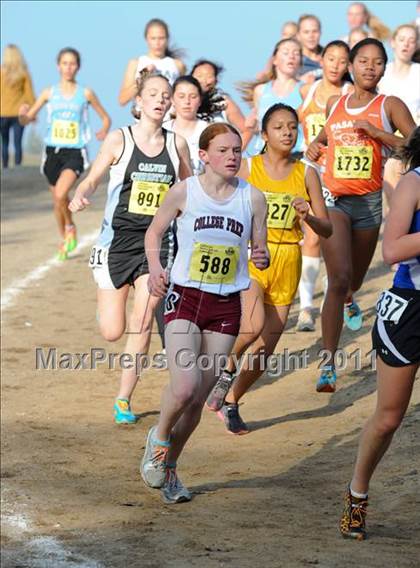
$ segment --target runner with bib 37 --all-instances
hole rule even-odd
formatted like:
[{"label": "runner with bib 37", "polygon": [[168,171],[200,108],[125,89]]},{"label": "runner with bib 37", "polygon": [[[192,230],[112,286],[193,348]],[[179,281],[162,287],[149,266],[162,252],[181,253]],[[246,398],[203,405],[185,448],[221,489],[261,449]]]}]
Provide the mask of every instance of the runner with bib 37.
[{"label": "runner with bib 37", "polygon": [[375,250],[382,218],[383,163],[387,153],[385,149],[404,145],[405,139],[392,134],[398,129],[404,137],[409,136],[415,125],[409,110],[400,99],[377,94],[377,86],[384,73],[387,57],[383,44],[376,39],[368,38],[355,45],[350,53],[351,70],[354,80],[354,93],[331,97],[327,104],[327,121],[324,128],[309,147],[306,154],[309,159],[315,161],[320,157],[323,147],[327,145],[324,183],[335,198],[333,206],[328,208],[333,226],[333,236],[322,244],[322,250],[326,265],[328,278],[328,287],[322,311],[322,324],[323,346],[330,354],[331,359],[321,370],[321,375],[316,387],[318,392],[334,392],[336,387],[336,376],[334,360],[340,337],[344,318],[348,329],[357,330],[362,327],[362,312],[352,297],[362,284]]}]

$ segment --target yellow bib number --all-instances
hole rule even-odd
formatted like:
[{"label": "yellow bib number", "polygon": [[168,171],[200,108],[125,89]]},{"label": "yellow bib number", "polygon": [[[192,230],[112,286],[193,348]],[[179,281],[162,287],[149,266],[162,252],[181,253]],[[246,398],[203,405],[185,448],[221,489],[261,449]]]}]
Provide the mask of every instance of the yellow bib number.
[{"label": "yellow bib number", "polygon": [[315,114],[311,114],[306,117],[306,123],[308,134],[308,143],[311,143],[318,135],[324,126],[326,121],[325,116],[319,112]]},{"label": "yellow bib number", "polygon": [[236,277],[237,267],[240,251],[239,246],[212,245],[204,243],[196,242],[194,245],[190,263],[189,279],[210,284],[234,284]]},{"label": "yellow bib number", "polygon": [[169,184],[144,181],[139,181],[133,180],[132,185],[129,202],[128,211],[132,213],[146,215],[154,216],[158,208],[161,204],[169,188]]},{"label": "yellow bib number", "polygon": [[51,140],[53,145],[58,144],[77,144],[79,141],[79,123],[74,121],[66,120],[54,120],[52,126],[52,131]]},{"label": "yellow bib number", "polygon": [[339,146],[335,148],[334,157],[334,177],[342,179],[371,179],[373,157],[373,150],[372,146]]},{"label": "yellow bib number", "polygon": [[294,196],[289,194],[265,192],[265,196],[268,204],[267,227],[277,229],[292,229],[296,215],[295,209],[293,208],[292,203]]}]

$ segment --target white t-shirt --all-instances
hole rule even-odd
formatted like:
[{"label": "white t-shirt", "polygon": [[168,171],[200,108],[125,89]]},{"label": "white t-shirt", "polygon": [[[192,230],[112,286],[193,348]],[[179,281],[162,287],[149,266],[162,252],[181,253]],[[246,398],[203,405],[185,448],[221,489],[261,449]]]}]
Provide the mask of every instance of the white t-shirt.
[{"label": "white t-shirt", "polygon": [[409,72],[405,78],[395,74],[393,67],[393,62],[387,64],[384,75],[378,86],[379,92],[390,96],[399,97],[407,106],[412,114],[416,124],[420,124],[420,63],[411,63]]}]

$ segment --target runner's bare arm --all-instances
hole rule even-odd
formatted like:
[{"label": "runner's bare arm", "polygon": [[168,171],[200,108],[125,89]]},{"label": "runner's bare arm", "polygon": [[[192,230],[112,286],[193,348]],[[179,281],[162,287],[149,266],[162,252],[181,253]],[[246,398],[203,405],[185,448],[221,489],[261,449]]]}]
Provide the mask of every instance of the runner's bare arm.
[{"label": "runner's bare arm", "polygon": [[267,245],[267,203],[264,194],[259,190],[252,186],[251,187],[251,196],[253,215],[252,223],[251,246],[251,260],[258,269],[263,270],[267,268],[270,264],[270,256]]},{"label": "runner's bare arm", "polygon": [[254,129],[248,127],[246,120],[242,112],[237,104],[229,97],[225,96],[226,104],[227,102],[226,111],[226,116],[229,122],[240,132],[242,139],[242,150],[245,150],[248,144],[252,138],[254,134]]},{"label": "runner's bare arm", "polygon": [[385,224],[384,235],[382,249],[384,261],[390,265],[420,255],[420,233],[416,233],[408,234],[409,229],[412,222],[414,212],[420,208],[420,178],[415,172],[410,172],[403,176],[392,194],[391,205]]},{"label": "runner's bare arm", "polygon": [[128,63],[118,97],[118,101],[121,106],[124,106],[136,96],[137,92],[137,87],[135,79],[135,75],[137,66],[137,59],[132,59]]},{"label": "runner's bare arm", "polygon": [[175,59],[175,64],[180,74],[180,75],[184,75],[186,72],[186,67],[184,63],[179,59]]},{"label": "runner's bare arm", "polygon": [[376,127],[366,120],[359,121],[355,121],[355,128],[363,130],[371,137],[390,147],[394,147],[403,146],[409,136],[416,126],[413,118],[408,108],[402,100],[397,97],[390,96],[385,99],[385,111],[392,125],[395,129],[400,131],[403,136],[396,136],[392,133],[386,132]]},{"label": "runner's bare arm", "polygon": [[51,93],[51,87],[47,87],[49,88],[44,89],[34,104],[30,107],[26,104],[22,105],[19,109],[18,114],[19,123],[24,126],[35,120],[38,113],[41,109],[48,101],[50,97]]},{"label": "runner's bare arm", "polygon": [[73,198],[69,205],[70,211],[75,212],[82,210],[90,204],[88,197],[94,193],[102,177],[107,171],[111,165],[117,162],[121,156],[124,148],[124,144],[123,135],[121,130],[116,130],[108,134],[104,141],[92,166],[86,178],[78,185]]},{"label": "runner's bare arm", "polygon": [[178,154],[180,160],[179,171],[179,179],[183,180],[193,175],[191,165],[191,161],[190,154],[187,142],[183,137],[179,135],[175,135],[175,142]]},{"label": "runner's bare arm", "polygon": [[187,183],[183,181],[174,185],[167,193],[161,205],[158,209],[145,235],[145,250],[148,262],[149,270],[149,276],[148,285],[150,293],[155,296],[163,297],[166,293],[169,276],[161,265],[160,258],[160,251],[162,238],[165,232],[171,223],[185,207],[187,192]]},{"label": "runner's bare arm", "polygon": [[248,158],[247,160],[246,158],[241,160],[241,165],[239,170],[237,174],[237,178],[238,177],[245,180],[249,177],[250,174],[248,162]]},{"label": "runner's bare arm", "polygon": [[92,107],[102,120],[102,127],[96,134],[96,138],[101,141],[105,139],[105,137],[109,130],[111,125],[111,120],[95,93],[90,89],[85,89],[85,94],[86,98]]},{"label": "runner's bare arm", "polygon": [[309,213],[309,204],[302,198],[295,198],[292,204],[295,208],[297,214],[304,222],[308,224],[315,233],[325,238],[331,237],[332,231],[332,225],[330,220],[322,193],[320,178],[315,168],[308,166],[305,173],[305,185],[310,198],[310,204],[313,214]]}]

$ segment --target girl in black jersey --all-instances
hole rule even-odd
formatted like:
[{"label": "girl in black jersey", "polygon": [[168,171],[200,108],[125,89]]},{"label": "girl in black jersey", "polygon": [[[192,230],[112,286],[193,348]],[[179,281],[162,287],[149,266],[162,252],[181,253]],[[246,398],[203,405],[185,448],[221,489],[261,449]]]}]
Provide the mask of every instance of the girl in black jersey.
[{"label": "girl in black jersey", "polygon": [[[92,250],[90,262],[98,289],[97,295],[100,331],[106,340],[117,341],[126,329],[126,305],[130,284],[135,290],[133,310],[129,318],[125,351],[134,359],[140,354],[147,354],[149,348],[153,318],[159,299],[150,296],[147,288],[148,266],[144,248],[144,235],[167,191],[178,179],[183,179],[191,175],[189,150],[184,139],[162,128],[162,121],[170,106],[171,88],[167,79],[159,74],[145,72],[138,81],[138,90],[133,114],[139,119],[136,124],[111,132],[105,140],[88,176],[79,185],[69,207],[72,212],[80,211],[90,204],[89,198],[95,190],[105,172],[109,169],[110,177],[105,214],[99,238]],[[138,419],[131,409],[130,400],[138,379],[136,365],[131,368],[122,369],[120,389],[114,407],[114,414],[116,423],[133,423]],[[164,265],[170,264],[173,251],[173,239],[170,229],[164,236],[161,258]]]}]

